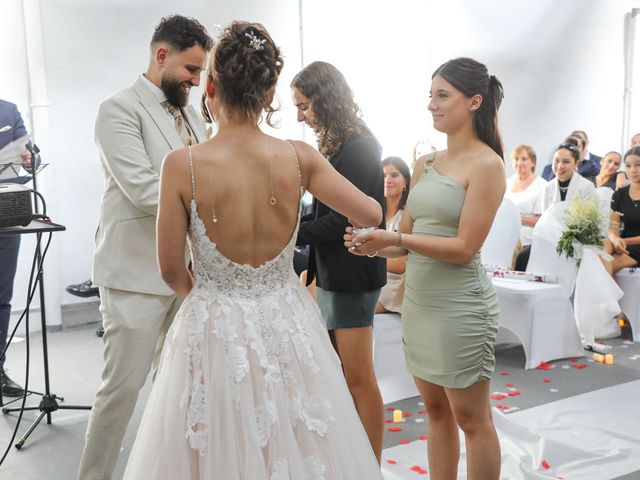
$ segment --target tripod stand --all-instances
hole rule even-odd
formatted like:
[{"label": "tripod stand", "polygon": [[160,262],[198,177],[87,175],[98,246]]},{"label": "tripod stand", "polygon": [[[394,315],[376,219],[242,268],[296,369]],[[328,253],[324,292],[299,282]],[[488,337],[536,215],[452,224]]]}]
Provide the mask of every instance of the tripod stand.
[{"label": "tripod stand", "polygon": [[[40,414],[25,433],[14,446],[20,450],[28,438],[45,416],[47,417],[47,424],[51,424],[51,413],[58,410],[91,410],[91,406],[61,405],[57,402],[65,399],[52,393],[50,387],[46,317],[45,296],[43,282],[44,278],[43,259],[41,250],[40,239],[42,233],[67,230],[64,226],[34,219],[27,227],[10,227],[0,228],[0,234],[25,234],[36,233],[39,237],[36,245],[37,275],[41,312],[42,343],[43,349],[45,391],[37,407],[13,408],[2,408],[4,414],[19,411],[33,411],[40,410]],[[33,170],[33,190],[37,193],[36,171],[38,167],[34,165]],[[35,213],[39,213],[38,202],[34,201]]]}]

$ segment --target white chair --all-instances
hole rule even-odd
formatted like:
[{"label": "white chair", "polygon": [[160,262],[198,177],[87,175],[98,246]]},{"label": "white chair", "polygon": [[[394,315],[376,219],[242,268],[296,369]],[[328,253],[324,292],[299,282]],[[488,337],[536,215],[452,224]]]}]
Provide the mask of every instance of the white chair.
[{"label": "white chair", "polygon": [[557,253],[556,246],[564,227],[560,220],[564,215],[567,206],[566,202],[559,202],[549,207],[541,216],[533,229],[531,251],[526,271],[530,273],[545,274],[556,278],[555,283],[564,286],[568,299],[573,295],[578,268],[577,261],[573,258],[568,258]]},{"label": "white chair", "polygon": [[492,265],[498,265],[507,268],[511,268],[513,256],[516,246],[520,236],[521,224],[520,214],[517,206],[509,198],[504,198],[496,214],[494,221],[487,237],[481,249],[481,258],[483,264]]},{"label": "white chair", "polygon": [[512,341],[514,336],[523,346],[526,358],[525,369],[535,368],[542,362],[564,358],[584,356],[584,352],[575,320],[570,298],[574,289],[577,266],[573,259],[566,259],[558,255],[552,238],[558,211],[564,206],[552,206],[541,217],[533,231],[531,254],[527,272],[555,277],[559,283],[540,283],[493,278],[493,282],[497,292],[500,309],[499,327],[497,343]]},{"label": "white chair", "polygon": [[602,225],[601,230],[602,235],[606,238],[608,234],[609,221],[611,212],[611,200],[614,190],[608,187],[599,187],[595,189],[595,190],[599,206],[603,216],[603,221]]},{"label": "white chair", "polygon": [[402,339],[401,318],[398,313],[384,313],[374,315],[373,334],[373,362],[379,388],[384,404],[419,395],[412,376],[406,370]]},{"label": "white chair", "polygon": [[624,293],[623,297],[620,301],[620,306],[622,311],[626,316],[629,321],[632,331],[632,337],[634,342],[640,342],[640,269],[636,268],[624,268],[615,275],[615,280]]},{"label": "white chair", "polygon": [[[597,253],[592,247],[577,245],[575,259],[560,255],[556,251],[557,243],[566,227],[565,212],[569,205],[564,201],[551,206],[541,217],[534,229],[532,247],[527,271],[534,273],[556,274],[558,284],[565,286],[568,297],[572,299],[575,320],[583,343],[593,343],[597,336],[619,334],[619,328],[612,319],[621,311],[617,301],[622,297],[622,292],[605,269]],[[604,216],[608,215],[611,189],[605,189],[610,191],[599,190],[597,197]],[[608,224],[608,220],[602,224]]]}]

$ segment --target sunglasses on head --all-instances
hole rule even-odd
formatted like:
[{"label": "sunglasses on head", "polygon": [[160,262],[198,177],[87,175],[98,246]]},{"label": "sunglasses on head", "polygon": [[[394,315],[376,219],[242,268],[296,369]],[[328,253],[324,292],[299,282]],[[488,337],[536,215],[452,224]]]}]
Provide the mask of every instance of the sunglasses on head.
[{"label": "sunglasses on head", "polygon": [[563,143],[558,146],[558,149],[566,149],[568,150],[579,154],[580,153],[578,147],[570,143]]}]

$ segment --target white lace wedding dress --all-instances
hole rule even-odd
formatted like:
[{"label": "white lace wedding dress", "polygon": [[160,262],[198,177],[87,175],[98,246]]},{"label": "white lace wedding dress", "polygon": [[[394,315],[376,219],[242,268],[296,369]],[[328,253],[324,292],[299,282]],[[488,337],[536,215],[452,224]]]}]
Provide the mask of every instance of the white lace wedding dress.
[{"label": "white lace wedding dress", "polygon": [[189,235],[196,284],[185,300],[167,336],[158,373],[126,469],[124,479],[183,480],[193,479],[240,480],[278,480],[383,479],[343,377],[339,360],[333,349],[318,308],[293,271],[292,263],[297,227],[288,244],[280,254],[260,267],[238,264],[223,256],[209,239],[192,199]]}]

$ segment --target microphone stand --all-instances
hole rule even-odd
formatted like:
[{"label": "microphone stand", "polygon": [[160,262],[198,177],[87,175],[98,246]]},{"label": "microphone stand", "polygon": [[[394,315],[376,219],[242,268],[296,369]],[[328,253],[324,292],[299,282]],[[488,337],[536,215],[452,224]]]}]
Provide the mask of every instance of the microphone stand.
[{"label": "microphone stand", "polygon": [[[25,433],[15,445],[15,449],[21,449],[28,438],[45,416],[47,417],[47,424],[51,424],[51,413],[58,410],[91,410],[92,406],[64,405],[59,405],[58,401],[63,402],[64,398],[51,393],[50,386],[47,333],[45,300],[44,285],[44,270],[42,262],[42,257],[40,241],[41,233],[37,233],[36,251],[38,271],[39,293],[41,313],[42,342],[43,352],[45,391],[38,407],[12,408],[3,408],[3,413],[7,413],[19,411],[31,411],[40,410],[40,414]],[[39,150],[36,145],[29,143],[26,147],[30,152],[32,156],[32,178],[33,190],[37,193],[37,182],[38,156]],[[38,203],[38,196],[36,195],[34,201],[34,211],[37,216],[41,212]]]}]

